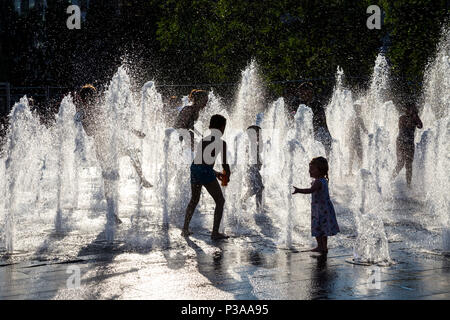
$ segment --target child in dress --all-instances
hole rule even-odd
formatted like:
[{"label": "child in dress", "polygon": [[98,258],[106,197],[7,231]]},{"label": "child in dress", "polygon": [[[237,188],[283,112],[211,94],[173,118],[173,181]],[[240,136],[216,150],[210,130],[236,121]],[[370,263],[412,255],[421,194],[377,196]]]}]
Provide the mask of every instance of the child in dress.
[{"label": "child in dress", "polygon": [[312,159],[309,165],[309,172],[311,177],[315,179],[312,184],[311,188],[305,189],[294,188],[293,194],[299,193],[308,194],[312,194],[311,209],[311,225],[312,235],[317,239],[317,247],[310,251],[316,252],[327,253],[327,236],[333,236],[340,232],[335,213],[334,208],[329,196],[328,185],[328,164],[326,159],[322,157]]}]

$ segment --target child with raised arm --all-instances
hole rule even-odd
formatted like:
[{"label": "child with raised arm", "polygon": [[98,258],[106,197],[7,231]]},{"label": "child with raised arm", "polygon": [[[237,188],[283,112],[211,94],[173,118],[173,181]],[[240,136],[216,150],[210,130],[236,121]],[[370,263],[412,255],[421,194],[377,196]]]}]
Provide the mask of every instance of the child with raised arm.
[{"label": "child with raised arm", "polygon": [[327,236],[333,236],[340,232],[333,205],[329,196],[328,183],[328,163],[326,159],[322,157],[316,157],[309,163],[309,172],[311,177],[315,179],[312,184],[311,188],[305,189],[294,188],[293,194],[299,193],[306,194],[312,194],[311,209],[311,224],[312,236],[316,238],[318,246],[310,251],[316,252],[327,253]]},{"label": "child with raised arm", "polygon": [[[188,236],[192,234],[189,230],[189,225],[195,209],[199,201],[201,193],[202,186],[204,186],[214,200],[216,205],[214,215],[214,219],[213,230],[211,236],[212,240],[224,239],[228,238],[226,235],[219,233],[219,227],[221,222],[225,200],[220,186],[217,180],[229,181],[230,173],[230,168],[227,162],[226,153],[227,155],[226,143],[221,138],[224,132],[226,125],[226,120],[223,116],[216,114],[211,117],[209,127],[212,133],[199,142],[193,162],[190,167],[191,179],[191,199],[187,207],[182,236]],[[216,159],[220,152],[222,155],[222,164],[225,174],[214,171],[213,167]]]}]

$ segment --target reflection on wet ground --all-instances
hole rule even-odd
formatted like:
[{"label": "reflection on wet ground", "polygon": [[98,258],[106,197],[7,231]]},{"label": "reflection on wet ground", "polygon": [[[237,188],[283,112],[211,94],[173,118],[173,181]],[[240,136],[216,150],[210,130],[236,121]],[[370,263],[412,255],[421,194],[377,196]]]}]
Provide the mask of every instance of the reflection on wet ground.
[{"label": "reflection on wet ground", "polygon": [[[393,243],[391,249],[395,264],[388,267],[365,266],[348,263],[351,259],[351,250],[347,248],[331,248],[327,256],[302,251],[303,247],[291,250],[277,248],[271,241],[260,237],[239,237],[217,242],[211,241],[207,230],[199,229],[193,237],[186,239],[174,235],[180,231],[176,228],[166,228],[161,233],[161,239],[150,245],[132,248],[119,242],[109,246],[102,242],[101,233],[88,244],[78,244],[63,236],[59,241],[65,241],[65,248],[70,242],[72,247],[64,256],[52,255],[40,249],[34,256],[21,259],[17,256],[8,258],[4,256],[0,261],[0,299],[450,299],[450,262],[448,257],[431,252],[421,252],[404,249],[400,243]],[[75,269],[80,271],[80,287],[68,288],[68,284],[74,284]]]}]

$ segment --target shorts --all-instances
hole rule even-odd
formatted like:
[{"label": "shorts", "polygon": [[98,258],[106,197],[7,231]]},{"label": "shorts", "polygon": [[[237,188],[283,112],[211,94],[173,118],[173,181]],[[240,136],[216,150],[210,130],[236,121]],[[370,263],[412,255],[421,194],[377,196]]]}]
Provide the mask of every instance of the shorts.
[{"label": "shorts", "polygon": [[205,185],[210,183],[214,181],[216,179],[216,175],[214,170],[212,166],[208,165],[200,164],[191,164],[190,170],[191,176],[191,184],[201,185]]}]

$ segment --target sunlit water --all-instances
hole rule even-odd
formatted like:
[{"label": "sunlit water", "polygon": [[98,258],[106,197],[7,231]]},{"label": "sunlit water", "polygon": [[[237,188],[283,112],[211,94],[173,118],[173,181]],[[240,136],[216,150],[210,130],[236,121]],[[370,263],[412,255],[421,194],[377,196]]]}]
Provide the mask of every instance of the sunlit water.
[{"label": "sunlit water", "polygon": [[[98,106],[106,115],[104,153],[109,155],[109,168],[119,176],[105,189],[93,139],[87,136],[77,118],[72,96],[64,97],[53,125],[46,128],[29,108],[26,96],[16,103],[9,117],[9,130],[0,165],[2,199],[0,205],[0,250],[13,254],[21,252],[44,254],[68,254],[76,245],[58,246],[59,241],[70,236],[73,241],[88,242],[89,237],[99,243],[125,244],[130,248],[151,249],[157,247],[167,249],[178,239],[190,193],[189,168],[192,156],[189,146],[180,142],[179,133],[164,123],[162,98],[153,81],[146,83],[141,90],[133,91],[126,69],[121,66],[111,81]],[[398,130],[398,111],[393,102],[386,99],[389,89],[389,70],[385,57],[377,56],[369,89],[365,92],[354,92],[345,85],[345,74],[338,68],[334,92],[326,108],[327,121],[333,140],[332,152],[329,157],[331,198],[335,206],[341,233],[329,240],[329,247],[351,248],[356,262],[390,264],[390,243],[402,241],[405,249],[417,250],[450,251],[450,242],[448,201],[450,70],[449,53],[450,39],[447,32],[442,40],[435,60],[427,67],[421,116],[425,128],[416,132],[416,148],[412,191],[406,188],[404,170],[394,181],[391,177],[396,163],[395,141]],[[223,190],[226,200],[221,230],[235,237],[245,239],[258,237],[272,247],[305,249],[315,244],[310,231],[310,195],[291,195],[294,187],[310,187],[308,164],[313,157],[325,155],[324,146],[313,138],[312,111],[305,105],[299,105],[293,124],[285,117],[283,97],[273,101],[264,101],[264,90],[256,64],[252,62],[243,72],[235,101],[224,101],[211,90],[208,104],[196,124],[196,141],[207,135],[210,116],[217,112],[229,120],[224,137],[228,144],[228,157],[232,172],[231,182]],[[258,121],[262,128],[262,176],[264,184],[264,210],[257,212],[254,197],[245,200],[249,139],[244,130]],[[349,156],[352,146],[348,138],[350,125],[355,117],[354,104],[357,100],[361,107],[362,119],[369,134],[362,134],[363,156],[361,167],[356,163],[350,168]],[[191,224],[194,232],[208,232],[212,227],[214,204],[205,189]],[[142,163],[144,176],[154,185],[151,189],[142,188],[125,149]],[[117,230],[111,222],[115,212],[125,221]],[[131,133],[131,127],[147,135],[142,139]],[[215,169],[222,170],[218,162]]]}]

